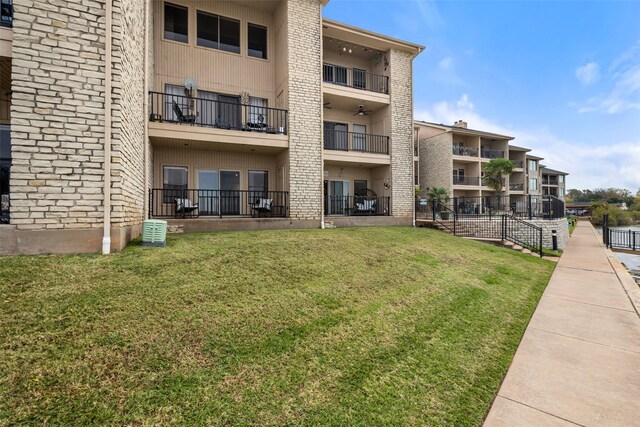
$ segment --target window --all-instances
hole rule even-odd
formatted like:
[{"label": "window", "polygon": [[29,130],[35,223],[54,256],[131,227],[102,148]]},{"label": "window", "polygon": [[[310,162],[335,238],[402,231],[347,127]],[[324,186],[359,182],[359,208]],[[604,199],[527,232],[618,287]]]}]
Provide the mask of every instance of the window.
[{"label": "window", "polygon": [[559,175],[558,178],[558,182],[560,183],[564,183],[564,177],[563,175]]},{"label": "window", "polygon": [[367,186],[367,180],[354,180],[354,195],[359,195],[361,191],[365,191],[368,187]]},{"label": "window", "polygon": [[248,24],[248,55],[254,57],[258,58],[267,59],[267,29],[268,28],[252,24]]},{"label": "window", "polygon": [[268,127],[268,120],[267,107],[268,103],[267,99],[255,97],[250,97],[249,102],[250,105],[249,110],[249,127],[254,129],[261,130]]},{"label": "window", "polygon": [[268,190],[268,171],[249,171],[248,191],[252,192],[250,195],[250,199],[256,197],[261,197],[266,198]]},{"label": "window", "polygon": [[180,121],[175,111],[181,112],[184,115],[189,115],[193,113],[193,99],[185,96],[185,88],[182,86],[166,84],[165,87],[165,113],[164,120],[174,122]]},{"label": "window", "polygon": [[529,181],[529,191],[537,191],[538,189],[538,180],[535,178],[530,178]]},{"label": "window", "polygon": [[535,160],[528,160],[528,170],[531,171],[537,171],[537,161]]},{"label": "window", "polygon": [[565,189],[561,187],[561,188],[558,189],[559,195],[559,197],[564,197],[565,195]]},{"label": "window", "polygon": [[164,7],[164,35],[165,39],[186,43],[188,43],[188,8],[174,5],[165,2]]},{"label": "window", "polygon": [[186,167],[176,166],[164,166],[163,171],[163,183],[164,203],[173,203],[176,198],[184,198],[186,196],[186,191],[188,187],[188,172]]},{"label": "window", "polygon": [[199,11],[197,13],[197,45],[204,47],[222,50],[227,52],[240,53],[240,21],[235,20]]}]

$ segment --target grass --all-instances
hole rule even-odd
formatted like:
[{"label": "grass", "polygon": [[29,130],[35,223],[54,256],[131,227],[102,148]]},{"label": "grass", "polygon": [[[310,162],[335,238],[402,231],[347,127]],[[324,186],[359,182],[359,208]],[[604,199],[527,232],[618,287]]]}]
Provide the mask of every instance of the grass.
[{"label": "grass", "polygon": [[349,229],[169,235],[167,249],[131,247],[107,257],[97,255],[0,258],[0,425],[27,424],[80,425],[128,424],[295,425],[442,425],[475,426],[481,424],[555,264],[510,250],[454,237],[433,230],[405,228],[362,228]]},{"label": "grass", "polygon": [[576,227],[577,226],[578,218],[577,216],[571,216],[569,222],[569,233],[571,236]]}]

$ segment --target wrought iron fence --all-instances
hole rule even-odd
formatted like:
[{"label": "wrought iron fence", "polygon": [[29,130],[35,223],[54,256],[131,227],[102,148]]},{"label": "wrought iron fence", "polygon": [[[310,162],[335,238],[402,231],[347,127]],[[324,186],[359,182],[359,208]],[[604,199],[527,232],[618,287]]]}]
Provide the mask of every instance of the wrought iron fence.
[{"label": "wrought iron fence", "polygon": [[478,157],[478,150],[473,148],[464,146],[459,144],[453,144],[452,147],[452,151],[454,155],[466,156],[471,157]]},{"label": "wrought iron fence", "polygon": [[640,252],[640,232],[632,230],[623,230],[611,229],[609,226],[609,217],[607,213],[603,217],[602,231],[603,237],[603,242],[609,249],[620,249]]},{"label": "wrought iron fence", "polygon": [[324,134],[324,148],[330,150],[367,152],[381,154],[389,154],[389,137],[387,136],[335,130],[331,131],[325,129]]},{"label": "wrought iron fence", "polygon": [[497,150],[493,150],[482,148],[481,151],[481,157],[484,158],[491,159],[500,158],[504,158],[504,151]]},{"label": "wrought iron fence", "polygon": [[389,94],[388,76],[375,74],[361,69],[354,69],[327,63],[323,63],[323,81],[329,83],[380,93]]},{"label": "wrought iron fence", "polygon": [[388,216],[390,213],[390,197],[386,197],[378,196],[374,197],[366,196],[343,196],[329,195],[325,197],[325,215],[363,216]]},{"label": "wrought iron fence", "polygon": [[149,216],[153,218],[171,217],[178,218],[219,217],[287,217],[289,212],[289,193],[278,191],[230,190],[180,189],[150,189],[150,205]]},{"label": "wrought iron fence", "polygon": [[287,110],[215,100],[154,92],[150,92],[150,121],[157,121],[233,130],[260,132],[272,134],[287,134]]}]

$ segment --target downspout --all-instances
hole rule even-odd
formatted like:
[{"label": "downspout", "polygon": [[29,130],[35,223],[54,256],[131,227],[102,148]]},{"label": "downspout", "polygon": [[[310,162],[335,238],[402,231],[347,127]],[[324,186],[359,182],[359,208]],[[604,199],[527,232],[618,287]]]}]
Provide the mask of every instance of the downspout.
[{"label": "downspout", "polygon": [[323,81],[323,57],[324,53],[323,46],[323,39],[322,35],[324,31],[323,22],[323,7],[329,2],[327,0],[320,7],[320,20],[319,24],[320,28],[320,49],[321,59],[318,79],[320,87],[321,101],[320,117],[321,135],[320,146],[321,144],[321,169],[320,167],[321,178],[320,182],[321,196],[320,204],[321,208],[321,215],[320,228],[325,230],[325,203],[326,199],[324,182],[325,181],[324,170],[324,127],[323,125],[324,121],[324,94],[322,89]]},{"label": "downspout", "polygon": [[112,0],[106,0],[105,5],[105,83],[104,87],[105,93],[104,110],[105,108],[104,131],[104,176],[103,180],[104,188],[103,215],[104,213],[103,226],[102,253],[107,256],[110,252],[111,246],[111,202],[110,198],[111,194],[111,121],[112,95],[112,11]]},{"label": "downspout", "polygon": [[144,197],[143,220],[148,218],[149,208],[149,152],[148,129],[148,120],[149,116],[148,111],[148,106],[149,98],[148,91],[149,87],[148,83],[149,79],[149,57],[149,0],[145,0],[144,9],[144,17],[145,21],[144,28],[144,35],[145,39],[144,46],[144,71],[143,94],[143,112],[144,118],[143,141],[143,158],[144,156],[143,164],[144,182],[143,187]]}]

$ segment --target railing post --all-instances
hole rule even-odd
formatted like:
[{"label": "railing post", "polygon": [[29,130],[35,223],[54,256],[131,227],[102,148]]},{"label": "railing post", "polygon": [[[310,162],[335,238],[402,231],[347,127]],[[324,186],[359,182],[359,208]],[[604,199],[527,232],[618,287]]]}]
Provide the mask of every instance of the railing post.
[{"label": "railing post", "polygon": [[539,231],[539,254],[542,259],[543,255],[543,249],[542,245],[543,241],[543,231],[542,226]]},{"label": "railing post", "polygon": [[453,200],[453,205],[454,211],[457,215],[458,209],[458,197],[454,197]]},{"label": "railing post", "polygon": [[221,204],[222,199],[221,194],[222,190],[217,190],[218,206],[218,212],[219,218],[222,218],[222,202]]},{"label": "railing post", "polygon": [[528,214],[529,220],[532,220],[532,196],[530,193],[528,196]]},{"label": "railing post", "polygon": [[507,219],[506,218],[506,214],[504,214],[502,215],[501,228],[501,240],[504,241],[506,236],[506,223]]},{"label": "railing post", "polygon": [[432,207],[432,218],[435,223],[436,220],[436,201],[434,200],[431,201]]},{"label": "railing post", "polygon": [[153,189],[149,189],[149,204],[148,215],[148,219],[151,219],[152,217],[154,203],[153,196]]},{"label": "railing post", "polygon": [[632,250],[635,251],[636,249],[636,231],[633,231],[632,238]]}]

